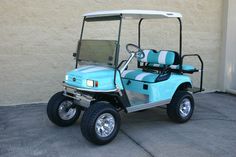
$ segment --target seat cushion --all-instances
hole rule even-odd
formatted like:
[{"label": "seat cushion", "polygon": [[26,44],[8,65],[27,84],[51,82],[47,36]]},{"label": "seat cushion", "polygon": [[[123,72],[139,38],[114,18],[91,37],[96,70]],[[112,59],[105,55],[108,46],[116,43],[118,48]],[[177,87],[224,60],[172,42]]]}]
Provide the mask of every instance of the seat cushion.
[{"label": "seat cushion", "polygon": [[[187,71],[196,71],[197,69],[191,65],[183,64],[182,66],[182,70]],[[171,69],[175,69],[179,70],[180,69],[180,65],[171,65],[170,67]]]},{"label": "seat cushion", "polygon": [[[195,67],[191,65],[183,64],[182,67],[183,72],[186,72],[187,74],[187,72],[191,73],[199,71],[195,68]],[[148,64],[148,66],[160,68],[164,67],[163,66],[162,64]],[[174,70],[179,70],[180,69],[180,65],[170,65],[170,68]]]},{"label": "seat cushion", "polygon": [[144,72],[143,70],[139,69],[135,70],[126,70],[121,74],[122,78],[123,78],[139,81],[145,82],[152,83],[164,80],[163,77],[158,77],[159,75],[158,73],[152,72]]},{"label": "seat cushion", "polygon": [[175,55],[176,55],[174,51],[172,51],[162,50],[158,51],[150,49],[149,50],[145,50],[143,51],[144,53],[144,58],[137,60],[141,62],[148,63],[157,64],[170,65],[174,64],[175,59]]}]

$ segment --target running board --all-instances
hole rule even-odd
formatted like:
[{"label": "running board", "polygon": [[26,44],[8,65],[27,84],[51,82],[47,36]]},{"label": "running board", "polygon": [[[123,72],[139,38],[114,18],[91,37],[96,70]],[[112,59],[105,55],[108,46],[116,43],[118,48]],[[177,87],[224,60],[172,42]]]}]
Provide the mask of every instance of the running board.
[{"label": "running board", "polygon": [[169,104],[171,100],[169,98],[168,100],[160,101],[161,102],[149,103],[144,104],[129,106],[131,107],[126,108],[127,112],[129,113],[142,110],[151,108],[164,105]]}]

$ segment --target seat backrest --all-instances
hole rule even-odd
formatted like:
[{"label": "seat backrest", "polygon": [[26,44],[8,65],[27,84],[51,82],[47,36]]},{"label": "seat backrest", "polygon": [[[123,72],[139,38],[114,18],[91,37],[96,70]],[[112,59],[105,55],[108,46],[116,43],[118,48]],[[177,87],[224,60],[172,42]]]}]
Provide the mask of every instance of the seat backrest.
[{"label": "seat backrest", "polygon": [[169,65],[173,65],[175,63],[176,53],[175,51],[165,50],[155,51],[157,50],[148,49],[150,50],[143,50],[144,54],[145,54],[144,58],[140,59],[138,59],[139,62],[148,63],[146,64],[151,64],[152,66],[152,64]]}]

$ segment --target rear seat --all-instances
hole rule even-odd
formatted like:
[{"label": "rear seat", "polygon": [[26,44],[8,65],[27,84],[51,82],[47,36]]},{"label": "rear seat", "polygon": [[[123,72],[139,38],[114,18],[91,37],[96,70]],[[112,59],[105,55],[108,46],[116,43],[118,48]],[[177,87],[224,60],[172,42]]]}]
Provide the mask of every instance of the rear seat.
[{"label": "rear seat", "polygon": [[[166,56],[167,61],[165,62],[168,63],[170,64],[167,64],[161,64],[164,62],[154,63],[152,62],[147,64],[147,66],[151,68],[151,70],[153,66],[154,67],[161,69],[160,70],[164,68],[166,66],[164,65],[169,65],[169,66],[173,73],[174,72],[180,72],[180,59],[177,52],[169,50],[167,51],[162,50],[158,51],[155,52],[159,53],[166,52],[168,52],[167,54],[170,56]],[[193,66],[192,65],[184,64],[182,66],[182,72],[185,73],[191,73],[198,72],[199,70]],[[172,62],[168,62],[168,60],[170,60],[172,61],[172,57],[174,57],[174,61],[173,63]],[[156,50],[148,50],[150,51],[154,51]],[[170,55],[170,54],[172,54],[171,58]],[[171,65],[170,63],[172,63]]]},{"label": "rear seat", "polygon": [[[158,73],[157,71],[149,72],[145,71],[142,69],[137,69],[135,70],[127,70],[122,73],[122,78],[128,79],[135,80],[139,81],[152,83],[166,80],[169,78],[170,74],[171,73]],[[144,50],[145,57],[141,59],[139,59],[139,61],[147,64],[159,64],[163,66],[163,67],[172,65],[174,63],[175,59],[175,53],[171,51],[162,51],[148,50]]]},{"label": "rear seat", "polygon": [[[161,71],[168,67],[170,68],[172,72],[180,72],[180,67],[179,63],[180,63],[177,52],[169,50],[162,50],[158,51],[150,49],[149,50],[145,50],[143,51],[145,55],[143,59],[138,59],[138,61],[145,64],[146,65],[142,68],[148,69],[159,70]],[[135,70],[126,70],[121,74],[122,78],[140,81],[145,82],[153,83],[166,80],[170,77],[170,73],[161,73],[157,71],[151,71],[153,72],[142,70],[144,69],[137,69]],[[198,71],[194,66],[182,64],[182,72],[187,73],[193,73]]]},{"label": "rear seat", "polygon": [[143,62],[149,64],[159,64],[163,66],[166,66],[174,64],[175,60],[175,57],[176,55],[174,51],[170,51],[162,50],[158,51],[151,49],[149,50],[145,50],[143,51],[145,55],[145,57],[141,59],[140,59],[137,61]]},{"label": "rear seat", "polygon": [[[182,67],[182,72],[185,73],[192,73],[200,71],[191,65],[183,64]],[[172,70],[173,71],[179,72],[180,70],[180,65],[170,65],[170,67]],[[149,64],[147,65],[151,67],[164,68],[164,66],[160,64]]]}]

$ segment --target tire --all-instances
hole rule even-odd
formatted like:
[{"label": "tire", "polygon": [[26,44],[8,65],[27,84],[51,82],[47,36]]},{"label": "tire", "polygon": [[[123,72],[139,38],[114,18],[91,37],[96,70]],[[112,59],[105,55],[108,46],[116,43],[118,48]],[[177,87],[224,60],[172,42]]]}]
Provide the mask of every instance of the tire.
[{"label": "tire", "polygon": [[[49,120],[53,122],[55,124],[62,127],[70,126],[70,125],[74,124],[79,117],[81,111],[79,107],[74,105],[73,103],[73,99],[70,98],[63,95],[63,91],[61,92],[59,92],[52,96],[49,101],[47,107],[47,113]],[[64,107],[69,104],[69,108]],[[73,107],[70,107],[71,106]],[[63,116],[64,115],[66,116]]]},{"label": "tire", "polygon": [[[81,131],[83,136],[89,141],[95,144],[99,145],[103,145],[108,143],[112,141],[116,136],[119,130],[120,126],[120,116],[118,112],[116,110],[114,106],[108,102],[102,101],[98,102],[96,102],[93,104],[85,111],[81,121]],[[98,134],[103,132],[99,129],[100,128],[95,126],[99,126],[100,119],[104,120],[103,123],[104,123],[108,122],[107,127],[105,128],[109,128],[109,122],[109,121],[105,119],[112,119],[111,116],[113,117],[113,121],[111,120],[114,124],[113,129],[111,129],[110,133],[104,136]]]},{"label": "tire", "polygon": [[188,121],[191,117],[193,113],[194,109],[194,100],[192,94],[186,91],[177,91],[174,95],[172,99],[170,104],[167,105],[167,113],[170,119],[175,122],[179,123],[183,123]]}]

